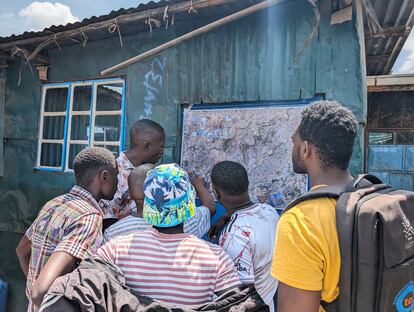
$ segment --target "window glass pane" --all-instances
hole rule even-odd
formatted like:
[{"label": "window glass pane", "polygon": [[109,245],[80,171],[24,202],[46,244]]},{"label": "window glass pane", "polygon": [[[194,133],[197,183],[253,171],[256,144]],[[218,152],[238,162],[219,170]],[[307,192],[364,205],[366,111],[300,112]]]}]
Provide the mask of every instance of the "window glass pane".
[{"label": "window glass pane", "polygon": [[385,133],[369,133],[368,144],[371,145],[393,145],[393,133],[387,132],[383,132]]},{"label": "window glass pane", "polygon": [[76,116],[72,116],[71,132],[71,136],[70,139],[73,140],[88,140],[89,133],[90,117],[91,116],[86,115],[82,115],[78,116],[74,115]]},{"label": "window glass pane", "polygon": [[56,167],[61,167],[62,151],[62,144],[55,144],[43,143],[41,147],[41,155],[40,164],[41,166]]},{"label": "window glass pane", "polygon": [[119,146],[104,145],[96,144],[95,146],[101,147],[105,148],[109,150],[114,154],[116,158],[119,156]]},{"label": "window glass pane", "polygon": [[87,147],[87,145],[71,144],[69,148],[68,164],[68,168],[71,169],[73,169],[73,162],[77,154],[82,150]]},{"label": "window glass pane", "polygon": [[44,111],[47,112],[65,112],[67,106],[68,88],[54,88],[50,89],[46,89],[45,103],[45,107]]},{"label": "window glass pane", "polygon": [[98,111],[104,111],[121,110],[122,105],[122,101],[123,83],[109,83],[107,84],[101,84],[97,86],[97,90],[96,109]]},{"label": "window glass pane", "polygon": [[117,115],[118,116],[96,116],[95,121],[94,137],[94,141],[120,141],[120,124],[121,116]]},{"label": "window glass pane", "polygon": [[401,132],[396,132],[396,144],[399,145],[413,145],[414,143],[414,131],[399,131]]},{"label": "window glass pane", "polygon": [[65,120],[65,116],[45,116],[43,122],[43,139],[51,139],[62,140],[64,136]]},{"label": "window glass pane", "polygon": [[73,94],[72,111],[90,111],[91,102],[92,90],[92,85],[88,85],[90,86],[76,86],[75,85]]}]

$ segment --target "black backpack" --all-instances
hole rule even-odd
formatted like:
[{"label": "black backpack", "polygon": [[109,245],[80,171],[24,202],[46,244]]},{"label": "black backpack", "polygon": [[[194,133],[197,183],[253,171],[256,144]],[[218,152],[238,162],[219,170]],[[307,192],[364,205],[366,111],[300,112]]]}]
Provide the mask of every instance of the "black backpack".
[{"label": "black backpack", "polygon": [[321,302],[327,312],[335,311],[342,312],[362,312],[387,311],[410,312],[414,310],[414,192],[399,190],[381,182],[377,177],[370,175],[360,175],[344,188],[336,187],[324,187],[311,191],[296,199],[285,208],[285,212],[300,202],[310,199],[323,197],[338,198],[336,206],[336,220],[341,256],[341,269],[339,285],[339,296],[333,303]]}]

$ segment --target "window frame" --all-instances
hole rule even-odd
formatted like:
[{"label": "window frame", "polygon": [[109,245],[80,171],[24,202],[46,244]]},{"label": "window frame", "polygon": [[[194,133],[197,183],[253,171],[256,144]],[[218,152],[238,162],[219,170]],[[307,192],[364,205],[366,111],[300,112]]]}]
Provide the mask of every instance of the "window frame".
[{"label": "window frame", "polygon": [[[410,146],[414,146],[414,144],[397,144],[397,134],[404,132],[414,132],[414,128],[391,128],[385,129],[379,128],[377,129],[367,129],[366,132],[366,145],[369,146],[395,146],[399,145]],[[374,134],[375,133],[391,133],[392,135],[392,144],[370,144],[369,138],[370,134]]]},{"label": "window frame", "polygon": [[[57,83],[46,84],[42,85],[41,106],[39,121],[38,138],[36,154],[36,161],[34,169],[43,171],[56,172],[74,172],[69,167],[68,158],[69,160],[70,145],[102,146],[119,146],[119,153],[124,152],[125,142],[125,125],[126,123],[125,108],[126,82],[124,77],[116,77],[118,78],[99,79]],[[122,85],[122,101],[120,110],[102,111],[97,111],[96,108],[98,85],[115,84],[117,83]],[[119,141],[95,141],[95,120],[97,116],[120,116]],[[48,89],[66,88],[68,92],[67,98],[66,109],[64,112],[45,112],[46,96]],[[43,136],[44,117],[51,116],[55,117],[64,116],[65,118],[63,139],[44,139]],[[57,167],[47,166],[40,165],[42,154],[42,143],[58,144],[62,144],[62,149],[61,166]],[[80,86],[91,86],[92,90],[91,99],[91,103],[89,111],[73,111],[73,97],[75,88]],[[71,140],[71,134],[72,120],[73,116],[89,116],[89,128],[87,140]]]}]

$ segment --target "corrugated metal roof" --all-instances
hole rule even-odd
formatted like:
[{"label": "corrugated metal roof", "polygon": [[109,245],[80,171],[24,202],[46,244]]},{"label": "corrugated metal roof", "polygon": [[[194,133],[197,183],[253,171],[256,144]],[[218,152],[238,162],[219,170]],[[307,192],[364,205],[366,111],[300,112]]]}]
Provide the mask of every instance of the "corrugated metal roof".
[{"label": "corrugated metal roof", "polygon": [[64,25],[55,26],[53,25],[41,31],[27,31],[22,34],[18,35],[13,35],[5,37],[0,37],[0,43],[11,42],[23,39],[32,38],[34,37],[48,35],[74,29],[92,24],[103,21],[112,19],[117,17],[121,15],[135,13],[153,9],[180,2],[184,0],[161,0],[159,1],[151,1],[145,4],[140,4],[136,7],[131,8],[127,9],[121,8],[122,9],[112,11],[108,14],[86,18],[79,22],[71,23]]},{"label": "corrugated metal roof", "polygon": [[[68,31],[105,21],[112,20],[118,17],[147,11],[150,12],[153,10],[162,8],[176,4],[182,3],[189,6],[191,1],[185,0],[160,0],[138,5],[137,7],[126,9],[122,8],[105,15],[97,16],[86,18],[79,22],[71,23],[64,25],[48,27],[41,31],[35,31],[25,32],[19,35],[13,35],[6,37],[0,37],[0,44],[10,43],[25,39],[48,36],[66,31]],[[261,1],[262,0],[229,0],[220,5],[219,1],[207,1],[208,9],[200,10],[195,14],[187,14],[187,12],[175,14],[175,22],[201,17],[218,16],[228,14],[233,11],[241,9]],[[149,27],[144,23],[138,23],[126,22],[119,26],[123,35],[148,30]],[[100,30],[88,30],[87,34],[89,39],[94,40],[111,36],[106,29],[104,31]],[[194,1],[194,7],[197,8],[197,1]],[[153,16],[156,18],[161,18],[162,16]],[[114,31],[113,36],[118,34]],[[64,41],[62,45],[69,42]],[[88,36],[92,33],[92,37]],[[206,1],[200,1],[205,3]]]},{"label": "corrugated metal roof", "polygon": [[[372,4],[377,15],[380,23],[385,30],[385,37],[380,37],[377,35],[371,36],[368,27],[365,22],[365,42],[367,61],[367,75],[374,75],[389,74],[393,65],[399,54],[408,36],[410,28],[414,23],[414,15],[413,10],[414,4],[414,0],[371,0]],[[124,9],[113,11],[108,14],[99,16],[94,16],[75,23],[70,23],[66,25],[52,26],[41,31],[33,32],[26,32],[20,35],[14,35],[7,37],[0,37],[0,44],[11,43],[24,39],[48,36],[62,32],[117,18],[119,16],[148,11],[155,9],[182,2],[190,2],[187,0],[161,0],[159,1],[152,1],[146,4],[141,4],[134,8]],[[197,18],[226,15],[232,12],[253,4],[259,0],[239,0],[223,6],[202,11],[201,14],[194,15],[181,13],[176,16],[176,22]],[[136,32],[148,30],[148,26],[144,23],[125,23],[120,26],[122,35],[127,35]],[[97,40],[106,37],[117,36],[117,31],[111,34],[105,29],[93,31],[88,31],[87,35],[89,40]],[[59,44],[62,46],[75,43],[69,39],[59,39]],[[340,0],[339,8],[345,6],[348,0]],[[28,49],[36,47],[28,45]],[[341,5],[342,2],[346,3]]]},{"label": "corrugated metal roof", "polygon": [[385,37],[371,36],[367,25],[365,25],[365,45],[367,60],[367,75],[380,75],[389,74],[403,46],[414,23],[414,11],[413,13],[414,4],[414,0],[371,0],[373,6],[379,21],[385,32]]}]

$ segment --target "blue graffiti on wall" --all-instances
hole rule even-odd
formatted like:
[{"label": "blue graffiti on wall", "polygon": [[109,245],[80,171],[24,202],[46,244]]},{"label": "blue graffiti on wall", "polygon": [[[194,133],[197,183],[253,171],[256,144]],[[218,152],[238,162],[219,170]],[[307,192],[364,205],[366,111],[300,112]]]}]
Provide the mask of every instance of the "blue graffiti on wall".
[{"label": "blue graffiti on wall", "polygon": [[163,79],[165,66],[166,62],[166,57],[162,61],[157,58],[151,63],[151,69],[145,75],[143,84],[146,90],[146,95],[144,98],[144,114],[140,115],[140,119],[145,118],[150,118],[152,114],[153,103],[156,99],[156,95],[160,92],[163,86]]}]

